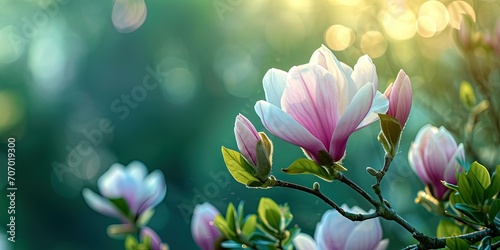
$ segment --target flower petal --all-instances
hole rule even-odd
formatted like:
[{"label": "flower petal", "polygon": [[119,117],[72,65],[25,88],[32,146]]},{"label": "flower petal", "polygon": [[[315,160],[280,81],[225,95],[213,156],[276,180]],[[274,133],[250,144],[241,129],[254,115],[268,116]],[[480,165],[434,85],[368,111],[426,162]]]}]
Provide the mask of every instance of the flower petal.
[{"label": "flower petal", "polygon": [[287,72],[277,69],[271,68],[273,69],[268,70],[263,79],[263,85],[265,93],[265,97],[268,102],[280,108],[281,108],[281,100],[286,84]]},{"label": "flower petal", "polygon": [[[358,92],[364,85],[369,83],[373,83],[372,87],[376,90],[378,87],[378,80],[376,70],[376,68],[371,59],[368,55],[364,55],[359,58],[355,66],[351,76],[355,85],[354,93]],[[351,95],[351,99],[355,96]]]},{"label": "flower petal", "polygon": [[408,157],[409,163],[412,169],[417,175],[422,182],[427,185],[431,183],[430,179],[426,171],[424,163],[418,148],[417,149],[417,144],[413,143],[412,143],[409,150],[409,155]]},{"label": "flower petal", "polygon": [[330,73],[320,66],[312,64],[308,64],[297,67],[294,67],[289,71],[286,85],[281,102],[283,110],[287,113],[311,133],[315,137],[319,139],[326,147],[329,145],[333,132],[337,124],[339,117],[336,99],[331,97],[337,96],[337,89],[333,78]]},{"label": "flower petal", "polygon": [[148,175],[144,180],[142,184],[140,196],[139,200],[140,202],[137,213],[140,214],[147,210],[156,206],[163,200],[166,195],[167,188],[165,183],[165,179],[163,173],[159,170],[155,170]]},{"label": "flower petal", "polygon": [[348,138],[356,129],[366,116],[371,108],[375,93],[372,84],[367,84],[362,87],[354,97],[352,101],[347,108],[345,112],[338,123],[336,128],[333,134],[332,139],[330,143],[329,152],[335,161],[342,159],[345,151]]},{"label": "flower petal", "polygon": [[276,136],[284,140],[301,147],[310,152],[313,157],[317,157],[318,152],[322,150],[326,150],[325,146],[307,130],[289,115],[277,107],[265,101],[258,101],[255,106],[255,110],[266,129]]},{"label": "flower petal", "polygon": [[316,248],[316,243],[314,239],[309,235],[304,233],[300,233],[293,239],[293,243],[295,247],[295,249],[300,250],[315,250]]},{"label": "flower petal", "polygon": [[353,222],[344,217],[334,210],[329,210],[324,213],[322,217],[321,222],[317,224],[314,238],[316,239],[318,248],[320,250],[343,249],[349,236],[356,225],[356,222]]},{"label": "flower petal", "polygon": [[97,183],[99,191],[102,195],[108,198],[118,198],[122,197],[122,191],[118,184],[122,182],[126,178],[125,173],[124,166],[118,163],[115,163],[99,178]]},{"label": "flower petal", "polygon": [[387,249],[387,248],[389,244],[389,239],[385,239],[381,240],[377,246],[376,246],[374,250],[383,250]]},{"label": "flower petal", "polygon": [[148,227],[145,227],[141,229],[140,233],[142,241],[144,241],[145,238],[148,237],[150,238],[151,249],[156,250],[156,249],[161,250],[162,241],[161,240],[157,233],[155,231]]},{"label": "flower petal", "polygon": [[348,238],[344,249],[349,250],[360,250],[375,249],[379,243],[382,237],[382,229],[378,218],[374,218],[360,222],[358,222],[357,226],[352,230]]},{"label": "flower petal", "polygon": [[132,32],[139,28],[144,22],[146,18],[147,12],[147,8],[144,0],[115,0],[112,12],[112,20],[113,24],[117,30],[122,33],[127,33]]},{"label": "flower petal", "polygon": [[117,210],[115,206],[107,199],[99,195],[98,195],[89,189],[88,188],[84,188],[82,192],[84,199],[89,206],[90,207],[94,210],[102,214],[112,217],[117,217],[117,218],[121,217],[121,215]]},{"label": "flower petal", "polygon": [[258,133],[252,123],[243,115],[239,114],[236,118],[234,130],[237,144],[237,146],[240,152],[244,157],[251,165],[256,166],[257,152],[256,147],[257,149],[257,142],[261,139]]},{"label": "flower petal", "polygon": [[389,102],[385,95],[377,91],[373,100],[373,102],[368,114],[363,120],[356,130],[358,130],[378,120],[379,118],[378,114],[381,113],[386,113],[389,107]]},{"label": "flower petal", "polygon": [[207,202],[196,206],[193,212],[193,217],[191,223],[191,230],[193,238],[199,247],[203,250],[214,250],[214,245],[215,240],[219,237],[220,234],[217,228],[213,222],[216,216],[219,212],[214,206]]}]

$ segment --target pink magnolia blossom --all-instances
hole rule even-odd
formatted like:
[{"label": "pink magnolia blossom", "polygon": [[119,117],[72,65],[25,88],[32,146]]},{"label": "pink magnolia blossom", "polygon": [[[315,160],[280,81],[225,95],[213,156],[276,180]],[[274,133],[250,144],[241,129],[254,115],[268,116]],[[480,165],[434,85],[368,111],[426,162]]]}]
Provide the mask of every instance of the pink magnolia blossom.
[{"label": "pink magnolia blossom", "polygon": [[384,94],[389,100],[389,108],[387,114],[397,119],[403,128],[406,123],[411,109],[412,99],[412,94],[411,83],[409,78],[403,70],[400,70],[396,79],[394,83],[390,85],[386,90]]},{"label": "pink magnolia blossom", "polygon": [[339,62],[330,50],[323,46],[314,52],[308,64],[292,67],[288,73],[277,69],[270,69],[264,77],[263,82],[266,100],[258,101],[255,106],[256,111],[265,127],[273,134],[289,142],[302,147],[311,158],[319,163],[318,155],[320,151],[326,151],[335,162],[343,158],[349,136],[355,131],[377,120],[377,113],[385,113],[388,108],[388,100],[384,95],[377,91],[378,81],[375,66],[367,55],[360,57],[353,69],[343,63]]},{"label": "pink magnolia blossom", "polygon": [[113,24],[117,30],[122,33],[129,33],[134,31],[140,27],[144,22],[146,18],[147,14],[147,8],[144,0],[115,0],[112,12],[112,20]]},{"label": "pink magnolia blossom", "polygon": [[[382,240],[382,234],[383,234],[379,218],[375,218],[362,221],[351,221],[343,216],[335,210],[329,210],[323,214],[323,215],[320,223],[317,224],[315,234],[315,238],[318,250],[382,250],[386,249],[389,243],[388,239]],[[355,206],[351,209],[344,204],[340,208],[353,213],[367,213],[360,208]]]},{"label": "pink magnolia blossom", "polygon": [[162,171],[156,170],[146,176],[147,170],[144,164],[138,161],[133,161],[126,167],[117,163],[113,164],[108,171],[103,174],[98,180],[98,188],[101,195],[95,193],[89,189],[85,188],[82,193],[85,200],[90,207],[98,212],[108,216],[124,219],[131,219],[126,217],[122,213],[109,199],[124,199],[130,211],[130,216],[136,217],[159,204],[164,198],[166,194],[166,186]]},{"label": "pink magnolia blossom", "polygon": [[199,247],[203,250],[214,250],[215,240],[221,235],[214,223],[215,218],[219,212],[212,204],[206,202],[196,206],[193,213],[193,217],[191,223],[191,228],[192,236],[195,241]]},{"label": "pink magnolia blossom", "polygon": [[242,154],[249,164],[255,167],[257,164],[257,142],[261,140],[261,138],[254,126],[246,117],[241,114],[239,114],[236,118],[234,130],[236,140],[238,148],[241,154]]},{"label": "pink magnolia blossom", "polygon": [[424,184],[428,185],[434,197],[438,199],[443,199],[449,191],[441,182],[443,180],[449,183],[456,184],[457,163],[465,160],[463,144],[458,145],[450,133],[443,127],[438,128],[430,125],[426,125],[418,132],[415,140],[410,147],[409,154],[409,163],[413,170]]}]

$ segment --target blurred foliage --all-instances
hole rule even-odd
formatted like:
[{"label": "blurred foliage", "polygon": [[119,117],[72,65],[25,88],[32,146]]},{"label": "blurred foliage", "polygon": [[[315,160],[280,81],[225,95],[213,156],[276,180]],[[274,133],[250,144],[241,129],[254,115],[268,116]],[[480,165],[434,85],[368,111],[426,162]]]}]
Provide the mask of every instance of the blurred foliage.
[{"label": "blurred foliage", "polygon": [[[428,234],[434,234],[439,218],[410,202],[422,185],[411,172],[406,159],[409,144],[420,127],[431,119],[435,125],[444,125],[467,145],[469,159],[480,161],[490,168],[498,163],[499,132],[494,123],[500,109],[498,101],[500,80],[498,57],[491,46],[500,6],[496,1],[399,1],[337,0],[307,1],[303,0],[251,1],[214,0],[146,0],[148,9],[145,23],[133,33],[122,34],[116,31],[111,21],[112,0],[0,0],[0,134],[3,141],[0,153],[1,162],[6,162],[6,139],[16,137],[17,163],[17,239],[15,249],[120,249],[123,242],[108,239],[104,228],[113,221],[90,210],[81,197],[82,187],[94,187],[99,176],[114,162],[125,164],[138,158],[151,169],[160,169],[165,173],[168,189],[165,202],[158,207],[150,225],[172,249],[193,249],[195,245],[190,236],[189,222],[195,203],[209,201],[221,210],[230,202],[245,200],[248,208],[254,211],[261,196],[273,197],[278,204],[289,203],[296,223],[311,236],[321,215],[328,207],[313,197],[282,189],[249,191],[231,179],[220,155],[220,145],[236,148],[233,132],[234,117],[241,112],[256,124],[258,130],[264,130],[253,111],[255,101],[264,98],[261,83],[263,74],[271,67],[287,70],[298,62],[306,62],[313,51],[323,43],[333,50],[340,60],[352,66],[361,54],[371,55],[378,70],[380,91],[392,82],[400,68],[404,69],[412,81],[415,105],[403,135],[399,152],[381,188],[392,205],[413,225]],[[365,171],[366,166],[381,167],[384,150],[377,144],[378,125],[373,125],[351,136],[344,165],[349,169],[348,175],[367,190],[372,180]],[[287,176],[277,171],[302,155],[300,149],[271,137],[275,145],[273,174],[280,178],[290,178],[307,185],[316,180],[311,176]],[[349,190],[338,192],[342,185],[325,183],[323,189],[339,203],[369,207]],[[398,248],[412,241],[410,236],[393,223],[383,222],[385,236],[390,238],[390,248]],[[460,87],[463,81],[470,82],[478,106],[471,108],[461,102]],[[5,198],[6,172],[0,171],[0,187]],[[469,29],[459,27],[463,14],[470,20]],[[2,211],[0,218],[4,226],[8,218]],[[0,208],[7,207],[6,199],[0,199]]]}]

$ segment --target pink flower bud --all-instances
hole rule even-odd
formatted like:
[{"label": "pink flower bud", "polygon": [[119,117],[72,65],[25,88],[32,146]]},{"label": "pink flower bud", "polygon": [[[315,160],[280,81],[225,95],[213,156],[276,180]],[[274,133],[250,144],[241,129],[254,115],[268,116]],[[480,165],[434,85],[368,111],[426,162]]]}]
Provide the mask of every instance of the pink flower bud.
[{"label": "pink flower bud", "polygon": [[[382,230],[379,218],[375,218],[363,221],[352,221],[344,217],[335,210],[329,210],[323,214],[323,215],[320,223],[317,224],[315,234],[315,238],[318,250],[338,250],[353,249],[376,250],[382,250],[386,249],[389,243],[388,239],[382,240]],[[355,206],[351,209],[344,204],[340,208],[353,213],[367,213],[360,208]]]},{"label": "pink flower bud", "polygon": [[156,232],[150,228],[148,227],[144,227],[143,229],[142,227],[140,234],[142,243],[143,242],[144,242],[146,237],[149,237],[150,241],[150,246],[152,250],[164,250],[168,249],[166,245],[167,244],[163,244],[160,238]]},{"label": "pink flower bud", "polygon": [[214,206],[206,202],[196,206],[193,213],[193,217],[191,223],[191,230],[193,238],[199,247],[203,250],[214,250],[214,244],[216,240],[220,235],[220,233],[214,223],[214,219],[219,212]]},{"label": "pink flower bud", "polygon": [[461,144],[458,145],[450,133],[443,127],[438,128],[430,125],[425,125],[418,133],[415,140],[412,144],[409,151],[409,163],[413,170],[424,184],[428,186],[435,198],[441,200],[450,192],[441,182],[443,180],[449,183],[456,184],[456,175],[458,163],[465,160],[463,145]]},{"label": "pink flower bud", "polygon": [[397,119],[402,127],[404,127],[408,118],[411,109],[412,101],[412,94],[411,83],[409,78],[403,70],[400,70],[396,79],[394,83],[390,85],[386,90],[384,94],[389,100],[389,108],[387,114]]},{"label": "pink flower bud", "polygon": [[250,165],[257,166],[257,142],[261,140],[261,138],[258,133],[254,126],[246,117],[241,114],[239,114],[236,118],[234,130],[235,135],[238,148],[241,153]]}]

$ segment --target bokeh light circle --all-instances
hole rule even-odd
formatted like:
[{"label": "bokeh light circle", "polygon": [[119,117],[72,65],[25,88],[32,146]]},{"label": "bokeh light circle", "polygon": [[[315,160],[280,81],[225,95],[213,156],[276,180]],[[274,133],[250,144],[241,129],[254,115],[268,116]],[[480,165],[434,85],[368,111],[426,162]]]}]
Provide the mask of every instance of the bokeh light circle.
[{"label": "bokeh light circle", "polygon": [[[431,26],[435,26],[434,31],[439,32],[445,29],[449,22],[450,18],[448,11],[445,5],[438,1],[426,1],[420,8],[418,13],[417,28],[417,32],[419,28],[425,27],[428,32],[430,27]],[[431,19],[434,25],[430,24]],[[424,18],[421,20],[419,19]]]},{"label": "bokeh light circle", "polygon": [[464,15],[470,16],[475,23],[476,17],[476,15],[474,10],[467,2],[463,1],[454,1],[449,4],[448,4],[447,8],[450,16],[450,20],[449,22],[450,26],[456,29],[460,29],[460,24]]},{"label": "bokeh light circle", "polygon": [[399,13],[395,14],[388,11],[381,11],[380,16],[381,22],[388,36],[393,39],[398,40],[406,40],[411,38],[415,35],[416,31],[415,23],[416,19],[415,14],[411,10],[407,9],[403,9]]},{"label": "bokeh light circle", "polygon": [[436,23],[434,19],[428,16],[422,16],[417,19],[416,25],[416,29],[419,35],[423,36],[421,37],[429,38],[435,35],[438,30],[437,24]]},{"label": "bokeh light circle", "polygon": [[349,28],[342,25],[331,25],[327,30],[325,35],[325,39],[327,46],[333,50],[337,51],[341,51],[352,45],[355,39],[355,35],[353,30]]},{"label": "bokeh light circle", "polygon": [[362,36],[360,44],[361,49],[363,53],[367,54],[372,58],[376,58],[382,56],[385,52],[387,48],[387,42],[384,36],[380,32],[376,31],[368,31]]}]

